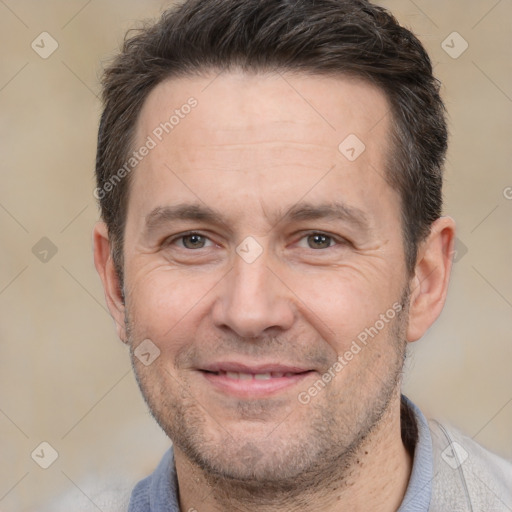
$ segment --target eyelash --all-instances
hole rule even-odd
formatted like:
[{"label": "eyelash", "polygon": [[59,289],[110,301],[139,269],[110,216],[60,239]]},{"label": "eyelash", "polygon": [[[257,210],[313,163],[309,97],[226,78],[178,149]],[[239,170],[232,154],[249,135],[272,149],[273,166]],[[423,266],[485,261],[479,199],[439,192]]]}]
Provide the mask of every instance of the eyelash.
[{"label": "eyelash", "polygon": [[[330,234],[319,231],[311,231],[303,234],[299,240],[306,238],[313,235],[319,235],[324,236],[332,240],[335,244],[325,248],[321,249],[317,249],[316,251],[320,251],[331,248],[337,245],[347,245],[348,241]],[[178,240],[182,240],[186,237],[197,235],[203,238],[208,240],[213,243],[213,241],[207,236],[199,232],[195,231],[188,232],[182,233],[164,242],[165,246],[171,245]],[[180,247],[183,249],[189,251],[193,251],[196,249],[189,249],[185,247]],[[206,247],[201,247],[197,249],[203,249]]]}]

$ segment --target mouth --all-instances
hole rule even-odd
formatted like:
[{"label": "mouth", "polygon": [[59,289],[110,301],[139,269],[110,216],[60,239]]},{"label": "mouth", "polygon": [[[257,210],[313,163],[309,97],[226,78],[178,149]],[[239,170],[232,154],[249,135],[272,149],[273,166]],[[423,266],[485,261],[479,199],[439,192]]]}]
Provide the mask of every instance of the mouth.
[{"label": "mouth", "polygon": [[223,371],[222,370],[217,372],[206,372],[214,375],[223,376],[235,380],[266,380],[278,378],[288,377],[292,377],[301,373],[308,373],[306,372],[295,373],[293,372],[274,372],[252,373],[243,372]]},{"label": "mouth", "polygon": [[270,396],[289,389],[316,372],[312,370],[293,366],[277,365],[244,365],[237,363],[218,363],[199,370],[206,380],[216,391],[241,398],[260,398]]}]

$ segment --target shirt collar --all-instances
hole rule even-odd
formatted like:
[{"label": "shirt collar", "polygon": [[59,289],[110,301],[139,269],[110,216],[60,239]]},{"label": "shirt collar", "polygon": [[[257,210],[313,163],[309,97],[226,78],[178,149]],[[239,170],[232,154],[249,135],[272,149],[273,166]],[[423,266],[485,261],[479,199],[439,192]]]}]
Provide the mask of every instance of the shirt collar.
[{"label": "shirt collar", "polygon": [[432,491],[433,467],[433,460],[432,441],[428,422],[418,407],[403,394],[401,397],[401,422],[402,438],[405,446],[411,451],[412,447],[413,464],[408,486],[403,501],[397,512],[427,512],[429,508]]}]

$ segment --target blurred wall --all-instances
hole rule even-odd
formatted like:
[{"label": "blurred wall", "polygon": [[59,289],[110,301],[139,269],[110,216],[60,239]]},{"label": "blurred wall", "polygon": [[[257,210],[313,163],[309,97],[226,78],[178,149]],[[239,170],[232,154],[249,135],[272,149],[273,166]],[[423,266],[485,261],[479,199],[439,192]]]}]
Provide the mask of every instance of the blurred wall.
[{"label": "blurred wall", "polygon": [[[98,79],[103,63],[115,53],[127,30],[139,20],[156,16],[169,4],[156,0],[64,1],[6,0],[0,2],[1,53],[0,86],[0,131],[1,151],[0,222],[2,237],[0,248],[0,511],[40,510],[43,504],[62,494],[84,498],[93,477],[108,482],[112,474],[134,481],[150,473],[169,443],[147,412],[131,372],[127,349],[118,340],[104,302],[103,291],[92,262],[91,229],[99,214],[92,194],[96,135],[100,110]],[[447,304],[441,318],[424,339],[412,345],[403,389],[428,415],[452,423],[490,449],[512,459],[512,343],[512,222],[511,125],[512,115],[511,2],[494,0],[390,0],[381,2],[418,35],[430,52],[450,116],[451,144],[446,172],[446,212],[458,222],[458,250]],[[58,453],[58,458],[47,470],[35,463],[47,464]]]}]

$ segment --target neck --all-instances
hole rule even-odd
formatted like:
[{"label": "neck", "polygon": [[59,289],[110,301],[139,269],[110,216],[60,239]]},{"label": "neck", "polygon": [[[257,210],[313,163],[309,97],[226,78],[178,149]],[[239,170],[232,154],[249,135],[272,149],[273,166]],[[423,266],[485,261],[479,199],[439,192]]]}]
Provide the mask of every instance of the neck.
[{"label": "neck", "polygon": [[378,510],[382,512],[394,512],[399,508],[406,491],[412,467],[412,458],[402,442],[400,418],[400,394],[397,393],[386,413],[371,433],[354,452],[349,461],[343,460],[335,467],[331,466],[311,477],[312,485],[298,489],[294,488],[292,483],[271,490],[267,485],[263,489],[256,483],[225,481],[204,473],[200,468],[190,462],[178,448],[174,448],[177,475],[179,484],[180,510],[208,512],[252,511],[256,508],[261,512],[289,512],[299,510],[306,512],[321,510],[325,512]]}]

